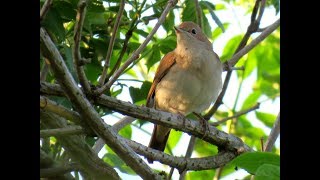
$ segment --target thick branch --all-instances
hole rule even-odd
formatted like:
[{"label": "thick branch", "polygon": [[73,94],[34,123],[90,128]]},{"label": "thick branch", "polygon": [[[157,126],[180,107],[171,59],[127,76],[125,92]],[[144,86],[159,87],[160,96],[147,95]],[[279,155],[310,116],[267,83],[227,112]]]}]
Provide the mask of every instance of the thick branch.
[{"label": "thick branch", "polygon": [[160,26],[164,21],[166,17],[166,16],[169,12],[175,5],[177,2],[177,0],[168,0],[168,2],[158,21],[155,26],[146,38],[145,40],[139,47],[123,65],[118,69],[110,80],[104,86],[100,88],[95,91],[96,94],[102,94],[105,90],[109,89],[116,80],[127,67],[134,61],[139,57],[139,55],[149,42],[152,38]]},{"label": "thick branch", "polygon": [[61,86],[57,84],[53,84],[46,82],[40,82],[40,94],[44,95],[61,96],[65,96],[65,95],[62,89],[61,90]]},{"label": "thick branch", "polygon": [[49,10],[50,6],[51,8],[52,2],[54,0],[46,0],[42,7],[40,11],[40,23],[42,21]]},{"label": "thick branch", "polygon": [[81,126],[72,126],[70,127],[69,127],[54,129],[40,130],[40,137],[44,137],[57,136],[76,135],[77,134],[85,133],[84,128],[83,130]]},{"label": "thick branch", "polygon": [[125,2],[125,0],[121,0],[119,10],[117,14],[116,20],[115,21],[112,33],[111,40],[110,38],[108,49],[104,66],[102,74],[99,80],[99,84],[102,86],[104,84],[107,74],[108,69],[110,65],[110,60],[112,52],[114,45],[115,40],[117,33],[118,28],[120,23],[121,17],[123,13]]},{"label": "thick branch", "polygon": [[[181,120],[179,116],[170,113],[144,107],[140,107],[130,103],[119,100],[115,98],[103,95],[98,97],[95,102],[97,105],[104,106],[121,113],[127,115],[137,118],[140,118],[157,124],[161,124],[165,126],[169,126],[175,129],[179,130],[195,135],[201,139],[204,135],[200,124],[196,121],[190,120],[186,120],[184,126],[181,125],[183,120]],[[234,148],[230,147],[230,149],[238,149],[235,147],[239,146],[235,144],[246,146],[245,151],[252,150],[248,146],[244,144],[240,139],[232,135],[230,135],[211,126],[210,129],[212,136],[208,135],[209,140],[208,142],[215,144],[217,140],[219,142],[215,145],[222,144],[236,145]],[[48,88],[44,88],[50,91],[53,91]]]},{"label": "thick branch", "polygon": [[[201,138],[205,135],[204,134],[202,127],[198,121],[187,119],[181,119],[181,116],[167,112],[161,111],[146,107],[140,107],[127,102],[122,101],[105,95],[102,95],[96,99],[96,102],[120,113],[152,122],[153,123],[176,129]],[[241,139],[237,137],[219,130],[211,125],[210,128],[210,132],[202,139],[208,142],[231,151],[239,151],[243,152],[252,150],[249,146],[245,145]]]},{"label": "thick branch", "polygon": [[280,133],[280,111],[275,122],[269,136],[265,146],[264,151],[271,151],[273,146],[274,146],[274,144]]},{"label": "thick branch", "polygon": [[80,124],[80,115],[76,112],[68,109],[63,106],[56,103],[56,102],[49,99],[45,97],[41,96],[40,97],[40,108],[50,111],[63,117],[78,124]]},{"label": "thick branch", "polygon": [[237,153],[225,151],[221,152],[214,156],[199,158],[189,158],[172,156],[160,151],[152,149],[133,141],[128,140],[124,138],[120,139],[124,141],[139,154],[144,156],[147,158],[151,158],[158,161],[163,164],[166,164],[179,170],[180,173],[185,170],[185,171],[190,170],[203,170],[214,169],[222,166],[226,164],[231,161],[231,160],[237,156]]},{"label": "thick branch", "polygon": [[76,18],[76,22],[74,32],[74,39],[73,54],[75,69],[76,69],[79,80],[80,83],[86,93],[90,93],[91,91],[90,85],[86,76],[84,70],[82,66],[80,49],[80,45],[82,30],[83,25],[86,12],[87,0],[80,0],[78,4],[78,10]]},{"label": "thick branch", "polygon": [[[69,154],[73,160],[78,161],[80,166],[82,167],[82,170],[89,174],[94,178],[97,179],[109,178],[114,179],[120,179],[118,175],[114,169],[98,157],[80,136],[76,135],[70,135],[68,136],[58,136],[56,137],[63,147]],[[45,110],[40,110],[40,117],[42,124],[48,128],[64,128],[68,126],[66,120],[52,113],[44,111]]]},{"label": "thick branch", "polygon": [[109,128],[106,128],[104,123],[98,114],[88,100],[84,96],[82,92],[75,82],[67,68],[67,67],[61,55],[43,28],[40,28],[40,42],[44,44],[42,47],[49,58],[52,68],[54,74],[59,83],[71,102],[82,117],[83,121],[87,123],[95,132],[99,137],[103,138],[110,148],[119,155],[120,158],[138,174],[143,178],[150,179],[160,179],[160,176],[154,173],[144,161],[127,145],[118,141],[117,138],[117,134]]}]

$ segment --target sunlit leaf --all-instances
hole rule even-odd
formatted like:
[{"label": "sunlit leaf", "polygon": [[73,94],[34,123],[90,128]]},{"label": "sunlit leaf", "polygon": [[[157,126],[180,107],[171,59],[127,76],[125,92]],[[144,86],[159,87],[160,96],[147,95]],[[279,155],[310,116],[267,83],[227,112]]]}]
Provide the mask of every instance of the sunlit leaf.
[{"label": "sunlit leaf", "polygon": [[[217,28],[213,31],[212,36],[213,40],[217,39],[223,32],[221,28]],[[229,23],[224,23],[222,24],[225,29],[227,29],[229,25]]]},{"label": "sunlit leaf", "polygon": [[175,26],[174,22],[175,16],[173,12],[174,11],[170,11],[167,17],[166,18],[166,19],[162,25],[167,32],[172,31],[173,29],[174,24]]},{"label": "sunlit leaf", "polygon": [[126,126],[119,131],[119,134],[124,137],[128,139],[131,139],[132,133],[132,129],[130,125],[128,125]]},{"label": "sunlit leaf", "polygon": [[256,112],[256,117],[267,126],[271,128],[273,125],[276,119],[276,115],[275,115],[268,113],[256,111],[255,114]]},{"label": "sunlit leaf", "polygon": [[257,103],[257,101],[261,95],[261,92],[257,90],[255,91],[254,91],[248,96],[247,97],[244,102],[241,108],[241,110],[247,109],[253,106]]},{"label": "sunlit leaf", "polygon": [[236,50],[236,49],[238,46],[242,38],[242,35],[237,35],[235,36],[229,40],[227,44],[225,46],[221,57],[220,58],[222,62],[224,62],[232,57]]},{"label": "sunlit leaf", "polygon": [[194,180],[209,179],[213,179],[215,171],[216,170],[205,170],[201,171],[191,171],[187,173],[186,179],[189,180]]},{"label": "sunlit leaf", "polygon": [[151,53],[148,54],[146,58],[147,60],[146,65],[148,69],[148,70],[157,62],[161,60],[160,50],[158,44],[154,44],[152,47],[152,49]]},{"label": "sunlit leaf", "polygon": [[231,164],[238,167],[238,168],[242,168],[249,172],[251,174],[255,174],[257,170],[261,165],[265,164],[269,164],[277,166],[280,166],[280,156],[276,154],[267,152],[249,152],[242,154],[231,161],[230,164]]},{"label": "sunlit leaf", "polygon": [[167,144],[168,147],[168,144],[171,149],[175,148],[179,141],[182,135],[182,132],[181,131],[177,131],[173,129],[170,131],[170,133]]},{"label": "sunlit leaf", "polygon": [[200,1],[200,4],[205,4],[203,5],[207,6],[207,8],[209,11],[212,18],[215,22],[221,29],[224,33],[225,31],[224,27],[222,23],[215,13],[214,14],[214,9],[211,8],[213,7],[211,7],[209,2],[205,1]]},{"label": "sunlit leaf", "polygon": [[194,148],[197,153],[201,157],[212,156],[217,154],[218,153],[218,149],[217,146],[215,146],[207,142],[197,138],[196,140],[195,147],[196,148]]},{"label": "sunlit leaf", "polygon": [[256,171],[255,178],[253,179],[258,180],[280,180],[280,166],[278,165],[266,164],[264,164],[260,166],[259,167]]},{"label": "sunlit leaf", "polygon": [[147,97],[147,95],[151,86],[151,82],[147,81],[144,81],[140,88],[130,87],[129,90],[130,95],[133,102],[134,103],[139,102],[137,101],[145,100]]}]

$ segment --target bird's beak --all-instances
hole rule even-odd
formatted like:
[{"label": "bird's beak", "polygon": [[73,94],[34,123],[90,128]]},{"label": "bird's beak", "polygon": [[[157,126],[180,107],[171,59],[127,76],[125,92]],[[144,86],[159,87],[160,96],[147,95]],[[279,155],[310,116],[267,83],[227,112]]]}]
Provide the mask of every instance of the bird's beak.
[{"label": "bird's beak", "polygon": [[180,33],[181,31],[181,29],[175,26],[174,27],[176,33]]}]

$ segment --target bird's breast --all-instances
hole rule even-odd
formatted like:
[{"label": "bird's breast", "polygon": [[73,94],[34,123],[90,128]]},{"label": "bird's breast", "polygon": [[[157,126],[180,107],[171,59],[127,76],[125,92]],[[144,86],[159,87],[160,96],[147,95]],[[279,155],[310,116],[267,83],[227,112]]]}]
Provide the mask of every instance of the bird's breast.
[{"label": "bird's breast", "polygon": [[181,113],[186,115],[192,112],[200,113],[210,106],[211,102],[215,101],[221,88],[222,84],[221,76],[222,70],[222,66],[220,62],[211,51],[199,51],[186,53],[184,57],[178,55],[176,59],[177,63],[173,66],[172,66],[168,72],[159,83],[156,88],[155,96],[156,102],[156,108],[175,113]]}]

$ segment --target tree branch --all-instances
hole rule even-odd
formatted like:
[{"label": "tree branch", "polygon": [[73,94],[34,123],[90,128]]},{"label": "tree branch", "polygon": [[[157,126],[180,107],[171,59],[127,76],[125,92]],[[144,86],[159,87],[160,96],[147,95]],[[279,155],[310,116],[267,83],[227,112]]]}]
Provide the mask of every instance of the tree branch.
[{"label": "tree branch", "polygon": [[[95,179],[111,178],[112,179],[120,179],[118,175],[114,169],[98,157],[80,136],[76,135],[69,135],[67,136],[58,136],[56,137],[63,147],[75,161],[79,162],[79,164],[82,168],[82,170],[89,174]],[[40,119],[44,126],[48,128],[64,128],[68,126],[66,120],[54,114],[40,109]]]},{"label": "tree branch", "polygon": [[78,4],[78,10],[76,18],[76,22],[74,32],[74,45],[72,50],[73,52],[74,63],[75,67],[79,80],[79,81],[85,92],[85,93],[89,93],[91,92],[91,88],[82,66],[83,63],[81,61],[80,45],[82,30],[83,25],[85,17],[86,12],[87,0],[80,0]]},{"label": "tree branch", "polygon": [[76,112],[68,109],[63,106],[60,105],[56,103],[56,102],[49,99],[45,97],[41,96],[40,97],[40,108],[50,111],[63,117],[80,125],[81,119],[80,115]]},{"label": "tree branch", "polygon": [[149,42],[156,32],[160,26],[164,21],[166,17],[166,16],[169,12],[174,6],[177,2],[177,0],[168,0],[168,2],[158,21],[155,26],[146,38],[145,40],[139,47],[136,51],[134,51],[130,58],[118,69],[110,80],[105,85],[98,89],[93,93],[97,94],[101,94],[112,86],[112,85],[125,69],[134,61],[139,57],[139,55]]},{"label": "tree branch", "polygon": [[273,146],[274,146],[274,144],[280,133],[280,112],[279,112],[275,122],[269,136],[267,141],[265,145],[264,151],[271,151]]},{"label": "tree branch", "polygon": [[[100,95],[102,96],[96,98],[96,103],[97,103],[122,114],[131,116],[136,118],[141,119],[157,124],[168,127],[188,133],[201,138],[205,135],[204,134],[202,127],[198,121],[187,119],[181,119],[181,116],[167,112],[153,109],[153,108],[144,107],[140,107],[133,104],[116,99],[105,95]],[[245,145],[241,139],[237,137],[219,130],[213,126],[209,126],[210,132],[202,139],[210,143],[231,151],[239,151],[243,152],[252,150],[249,146]]]},{"label": "tree branch", "polygon": [[[112,97],[109,97],[105,95],[100,95],[102,96],[96,98],[95,104],[106,107],[126,115],[146,120],[153,123],[162,125],[173,128],[178,130],[183,131],[201,138],[204,136],[201,126],[197,121],[187,119],[184,126],[182,125],[183,121],[180,116],[170,113],[153,109],[146,107],[142,107],[126,102],[117,99]],[[216,145],[221,144],[222,146],[226,144],[230,145],[230,150],[241,149],[240,146],[246,146],[245,151],[251,151],[251,148],[244,144],[242,140],[232,135],[230,135],[224,132],[219,130],[212,126],[210,126],[211,133],[207,136],[210,140],[203,139],[208,142]],[[52,91],[49,87],[43,87],[48,91],[40,90],[45,92]]]},{"label": "tree branch", "polygon": [[108,49],[104,66],[102,74],[99,80],[99,84],[102,86],[104,84],[107,74],[108,69],[110,65],[110,60],[112,53],[113,48],[114,46],[115,38],[117,34],[117,31],[120,23],[124,8],[125,2],[125,0],[121,0],[119,10],[117,14],[113,29],[111,39],[110,38]]},{"label": "tree branch", "polygon": [[[133,32],[137,25],[140,21],[138,20],[139,16],[135,16],[135,17],[131,22],[130,27],[126,34],[125,35],[125,41],[124,39],[123,47],[117,60],[116,63],[113,68],[108,75],[106,79],[109,80],[109,79],[115,72],[119,67],[121,63],[123,57],[127,49],[128,45],[128,43],[133,34]],[[146,0],[143,0],[143,1],[140,6],[138,10],[137,9],[137,14],[141,14],[142,9],[144,6],[146,2]]]},{"label": "tree branch", "polygon": [[45,81],[49,70],[49,64],[46,62],[49,61],[45,58],[42,69],[40,73],[40,81]]},{"label": "tree branch", "polygon": [[46,82],[40,82],[40,94],[44,95],[59,96],[65,96],[65,94],[61,88],[61,86],[57,84],[53,84]]},{"label": "tree branch", "polygon": [[69,126],[69,127],[54,129],[40,130],[40,137],[44,137],[57,136],[74,135],[78,134],[85,133],[84,128],[83,130],[81,126]]},{"label": "tree branch", "polygon": [[144,161],[127,145],[118,141],[117,138],[117,134],[108,127],[106,127],[99,115],[94,109],[75,82],[70,73],[61,55],[43,28],[40,28],[40,43],[42,43],[43,52],[47,55],[51,65],[54,74],[59,83],[69,99],[73,104],[75,108],[80,114],[84,122],[88,124],[91,129],[108,144],[112,150],[118,154],[120,158],[138,174],[143,178],[150,179],[160,179],[160,176],[154,173]]},{"label": "tree branch", "polygon": [[235,118],[236,118],[243,115],[255,110],[259,108],[260,107],[260,103],[258,103],[252,107],[245,110],[240,111],[233,116],[227,117],[222,119],[217,122],[210,123],[211,125],[216,126],[217,126],[227,121],[228,120]]},{"label": "tree branch", "polygon": [[46,0],[42,7],[40,11],[40,23],[42,21],[52,5],[52,1],[54,0]]}]

